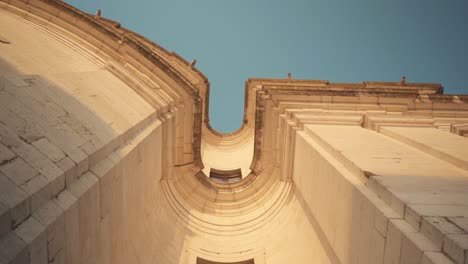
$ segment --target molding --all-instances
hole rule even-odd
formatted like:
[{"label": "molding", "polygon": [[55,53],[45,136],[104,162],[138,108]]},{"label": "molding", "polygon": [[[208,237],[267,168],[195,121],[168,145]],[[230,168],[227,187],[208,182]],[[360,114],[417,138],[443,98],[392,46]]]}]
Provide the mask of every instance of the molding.
[{"label": "molding", "polygon": [[[193,104],[192,147],[194,164],[200,169],[204,167],[201,158],[201,140],[205,133],[223,140],[235,141],[238,136],[244,136],[247,129],[254,130],[254,152],[251,167],[253,175],[258,175],[263,169],[261,165],[263,139],[266,135],[264,129],[265,120],[272,110],[268,105],[276,105],[278,97],[302,98],[309,103],[315,100],[322,104],[336,106],[344,110],[364,110],[373,110],[372,106],[377,106],[387,112],[401,113],[405,111],[432,113],[439,111],[445,115],[457,117],[455,113],[468,112],[468,95],[444,95],[442,85],[431,83],[383,82],[341,83],[333,83],[326,80],[301,80],[288,78],[280,79],[250,78],[245,83],[245,100],[243,125],[236,131],[225,135],[214,130],[208,122],[210,81],[199,70],[177,54],[166,49],[138,34],[121,26],[118,22],[99,16],[85,13],[59,0],[20,0],[14,1],[0,0],[5,3],[1,8],[9,12],[20,13],[30,21],[38,20],[40,25],[58,29],[62,32],[68,32],[85,45],[95,47],[102,53],[120,63],[108,64],[108,69],[115,69],[114,74],[119,77],[156,108],[161,110],[161,116],[182,102],[161,102],[151,95],[156,92],[146,89],[153,84],[153,77],[170,83],[176,94],[185,93],[184,98],[190,98]],[[429,120],[421,119],[408,120],[405,116],[402,120],[373,117],[361,120],[332,117],[328,124],[355,124],[361,122],[366,127],[377,130],[380,124],[390,125],[411,122],[421,126],[433,126]],[[307,122],[324,122],[318,114]],[[143,81],[132,77],[139,77],[149,76]],[[40,22],[35,16],[42,18]]]},{"label": "molding", "polygon": [[468,122],[464,122],[466,123],[454,123],[450,124],[450,132],[461,136],[468,137]]}]

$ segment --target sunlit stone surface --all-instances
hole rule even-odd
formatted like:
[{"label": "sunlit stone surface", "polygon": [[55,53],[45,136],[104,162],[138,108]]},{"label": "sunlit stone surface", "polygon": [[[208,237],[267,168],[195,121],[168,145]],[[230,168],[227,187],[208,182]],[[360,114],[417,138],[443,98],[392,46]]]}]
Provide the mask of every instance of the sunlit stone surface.
[{"label": "sunlit stone surface", "polygon": [[[468,97],[464,95],[444,95],[439,84],[366,82],[357,84],[330,83],[326,81],[283,79],[249,79],[246,83],[246,103],[244,124],[240,130],[228,135],[218,133],[209,126],[207,116],[209,84],[205,76],[177,55],[101,16],[86,14],[60,1],[18,1],[0,1],[0,263],[175,263],[182,264],[225,263],[252,264],[312,263],[401,264],[468,263]],[[214,171],[219,177],[240,170],[241,178],[225,184],[207,177]]]}]

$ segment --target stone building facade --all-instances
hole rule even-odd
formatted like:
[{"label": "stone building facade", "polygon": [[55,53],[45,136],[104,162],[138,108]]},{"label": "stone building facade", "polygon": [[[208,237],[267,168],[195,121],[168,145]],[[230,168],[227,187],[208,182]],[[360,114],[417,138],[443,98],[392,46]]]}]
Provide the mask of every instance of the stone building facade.
[{"label": "stone building facade", "polygon": [[58,0],[0,0],[0,263],[158,263],[199,264],[208,263],[269,264],[292,263],[420,264],[445,263],[468,264],[468,95],[444,95],[440,84],[394,82],[332,83],[328,81],[286,79],[248,79],[246,83],[244,124],[233,134],[220,134],[210,127],[208,117],[209,81],[193,64],[143,37],[102,16],[87,14]]}]

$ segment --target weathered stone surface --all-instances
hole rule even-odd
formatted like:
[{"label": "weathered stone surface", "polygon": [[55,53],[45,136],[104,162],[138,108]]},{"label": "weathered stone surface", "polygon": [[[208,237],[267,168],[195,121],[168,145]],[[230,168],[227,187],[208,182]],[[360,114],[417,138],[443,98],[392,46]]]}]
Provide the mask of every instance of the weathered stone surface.
[{"label": "weathered stone surface", "polygon": [[11,216],[9,208],[4,205],[0,202],[0,236],[1,236],[11,230],[12,226],[11,225]]},{"label": "weathered stone surface", "polygon": [[5,92],[0,94],[0,98],[1,103],[0,110],[0,120],[6,125],[14,131],[24,140],[29,143],[30,143],[44,136],[42,129],[35,124],[29,122],[15,113],[16,109],[21,109],[25,107],[17,103],[9,94]]},{"label": "weathered stone surface", "polygon": [[32,142],[33,147],[34,146],[51,160],[54,162],[57,162],[65,157],[65,155],[59,148],[54,145],[46,138],[42,138]]},{"label": "weathered stone surface", "polygon": [[47,246],[48,258],[49,262],[54,261],[57,256],[66,246],[65,241],[65,225],[64,212],[62,208],[53,200],[51,200],[33,214],[34,218],[45,227],[45,230],[47,238]]},{"label": "weathered stone surface", "polygon": [[409,233],[402,239],[401,250],[401,255],[400,262],[401,264],[420,263],[423,258],[424,252],[429,251],[437,251],[441,249],[438,247],[422,234],[420,233]]},{"label": "weathered stone surface", "polygon": [[61,170],[65,172],[65,184],[67,187],[71,185],[78,177],[78,171],[75,162],[68,157],[65,157],[56,163],[56,164]]},{"label": "weathered stone surface", "polygon": [[[463,125],[468,117],[467,96],[443,95],[441,85],[400,82],[369,82],[350,84],[294,79],[249,79],[246,83],[245,120],[241,130],[229,135],[221,135],[208,126],[208,80],[183,59],[101,16],[88,15],[59,1],[8,1],[0,3],[0,25],[9,45],[0,45],[0,227],[0,262],[77,263],[167,263],[194,264],[200,256],[223,264],[253,259],[256,264],[303,263],[345,264],[410,263],[422,264],[455,262],[466,264],[465,226],[468,204],[468,173]],[[232,184],[218,184],[206,178],[211,169],[241,169],[243,180]]]},{"label": "weathered stone surface", "polygon": [[445,236],[453,234],[461,234],[466,233],[461,229],[456,226],[456,225],[449,221],[445,218],[441,217],[424,217],[422,221],[421,232],[434,243],[435,243],[440,250],[442,247]]},{"label": "weathered stone surface", "polygon": [[22,159],[21,158],[17,158],[0,166],[0,171],[5,175],[12,181],[17,185],[21,185],[29,181],[33,178],[38,175],[38,172],[34,169]]},{"label": "weathered stone surface", "polygon": [[24,222],[15,230],[15,234],[20,238],[28,245],[29,257],[29,263],[35,263],[39,264],[48,263],[47,240],[46,236],[45,227],[34,218],[30,217]]},{"label": "weathered stone surface", "polygon": [[64,250],[65,258],[65,263],[79,263],[80,259],[80,249],[79,247],[80,237],[79,220],[80,222],[79,208],[79,204],[77,198],[71,194],[67,189],[58,195],[57,200],[57,204],[64,210],[65,224],[65,252]]},{"label": "weathered stone surface", "polygon": [[[391,220],[389,223],[387,237],[385,246],[384,261],[385,264],[400,263],[401,255],[402,243],[404,232],[413,232],[410,227],[405,221],[401,220]],[[407,253],[413,253],[411,250]],[[414,252],[417,253],[419,252]]]},{"label": "weathered stone surface", "polygon": [[48,182],[46,178],[42,175],[38,175],[31,180],[20,186],[20,188],[26,192],[31,198],[31,212],[33,212],[47,202],[51,195],[47,187]]},{"label": "weathered stone surface", "polygon": [[15,158],[17,156],[12,152],[6,147],[1,144],[0,145],[0,164],[3,164]]},{"label": "weathered stone surface", "polygon": [[425,252],[422,260],[421,264],[452,264],[453,262],[443,254],[439,252]]},{"label": "weathered stone surface", "polygon": [[10,211],[11,217],[12,225],[15,226],[20,223],[30,215],[31,205],[30,196],[0,172],[0,202],[8,207]]},{"label": "weathered stone surface", "polygon": [[10,232],[0,238],[0,263],[13,263],[17,264],[24,263],[29,263],[29,256],[27,248],[26,243],[13,232]]},{"label": "weathered stone surface", "polygon": [[44,155],[31,145],[26,144],[22,144],[20,148],[15,148],[14,151],[20,156],[32,167],[47,178],[50,181],[54,181],[59,177],[63,177],[63,172],[51,161]]},{"label": "weathered stone surface", "polygon": [[66,154],[77,164],[76,167],[76,173],[77,177],[79,177],[87,171],[89,170],[89,163],[88,156],[82,151],[78,148],[74,148],[74,149],[66,151]]},{"label": "weathered stone surface", "polygon": [[445,237],[443,251],[455,261],[455,263],[460,264],[465,264],[467,260],[468,254],[467,255],[468,249],[468,234],[464,234],[458,235],[454,234],[456,235],[449,235]]},{"label": "weathered stone surface", "polygon": [[468,232],[468,217],[450,217],[448,219],[460,228],[463,229],[467,234]]}]

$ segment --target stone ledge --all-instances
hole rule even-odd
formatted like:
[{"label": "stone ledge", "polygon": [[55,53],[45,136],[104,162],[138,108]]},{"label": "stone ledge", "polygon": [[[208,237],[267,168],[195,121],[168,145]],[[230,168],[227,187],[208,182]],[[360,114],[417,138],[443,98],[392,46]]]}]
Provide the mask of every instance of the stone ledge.
[{"label": "stone ledge", "polygon": [[[92,168],[100,175],[100,177],[89,171],[77,178],[74,182],[51,199],[47,200],[24,221],[14,229],[0,236],[0,263],[33,263],[37,261],[44,260],[55,263],[66,263],[65,257],[69,254],[76,254],[77,249],[75,243],[79,232],[83,235],[92,235],[87,228],[98,228],[97,225],[101,219],[103,193],[102,190],[103,186],[102,178],[109,170],[104,169],[103,164],[106,163],[115,166],[120,162],[132,151],[142,143],[162,122],[154,121],[142,130],[135,131],[136,135],[128,140],[126,144],[116,150],[100,163]],[[77,213],[86,218],[89,225],[85,230],[78,230],[76,225],[86,224],[78,222]],[[95,225],[88,221],[96,221]]]}]

